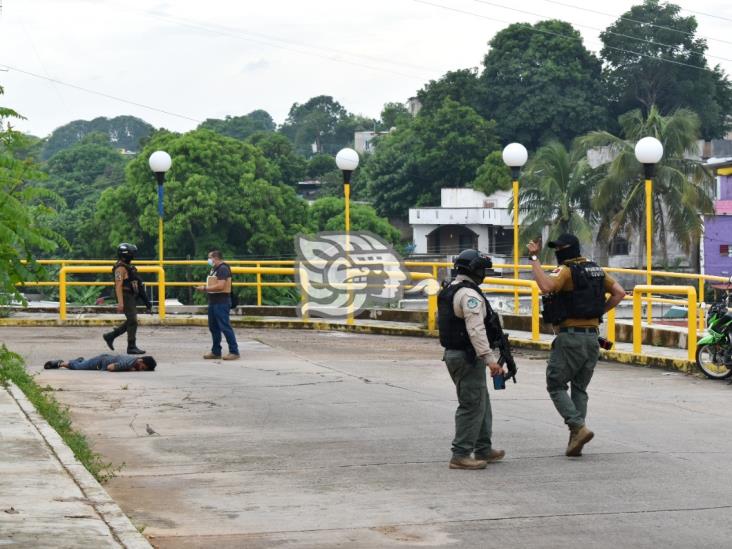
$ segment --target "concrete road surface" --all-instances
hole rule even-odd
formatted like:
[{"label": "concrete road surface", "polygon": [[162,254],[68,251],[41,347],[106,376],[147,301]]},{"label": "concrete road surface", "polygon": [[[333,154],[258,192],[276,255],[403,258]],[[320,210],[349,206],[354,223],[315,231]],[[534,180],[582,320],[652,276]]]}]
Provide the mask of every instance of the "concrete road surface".
[{"label": "concrete road surface", "polygon": [[[70,406],[75,423],[108,460],[124,465],[118,477],[105,487],[156,547],[236,547],[259,548],[536,547],[651,548],[730,547],[732,487],[728,472],[732,450],[732,385],[668,372],[601,363],[591,384],[588,424],[597,434],[580,459],[564,457],[568,433],[544,391],[545,358],[540,352],[518,352],[519,383],[492,395],[495,446],[507,450],[506,460],[481,471],[448,470],[456,398],[436,340],[302,331],[238,330],[243,359],[238,362],[202,361],[210,340],[204,328],[141,329],[138,342],[161,363],[155,373],[42,371],[43,361],[104,352],[100,328],[3,328],[2,341],[26,358],[30,368],[39,371],[38,382],[56,388],[55,397]],[[147,435],[146,424],[159,434]]]}]

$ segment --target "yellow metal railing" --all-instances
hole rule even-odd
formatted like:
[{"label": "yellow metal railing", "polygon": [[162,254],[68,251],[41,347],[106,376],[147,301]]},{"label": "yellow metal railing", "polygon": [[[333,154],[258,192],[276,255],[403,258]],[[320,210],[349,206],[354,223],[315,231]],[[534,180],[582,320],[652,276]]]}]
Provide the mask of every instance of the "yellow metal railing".
[{"label": "yellow metal railing", "polygon": [[[59,319],[66,320],[67,307],[66,309],[67,286],[72,285],[76,286],[103,285],[109,285],[112,283],[96,282],[70,282],[66,279],[68,274],[91,274],[108,273],[110,269],[100,266],[64,266],[60,269],[58,285],[59,289]],[[163,268],[159,266],[142,265],[137,267],[137,270],[142,273],[158,273],[158,279],[157,285],[159,290],[159,295],[158,312],[161,319],[165,319],[165,272]]]},{"label": "yellow metal railing", "polygon": [[[695,280],[698,286],[692,295],[688,293],[689,286],[637,285],[632,298],[634,303],[634,333],[640,329],[640,307],[635,296],[642,293],[646,296],[643,301],[687,306],[688,310],[688,320],[690,328],[693,319],[694,331],[690,331],[689,346],[695,348],[696,327],[701,331],[704,327],[704,308],[703,297],[706,282],[728,282],[727,277],[659,271],[650,271],[651,277],[660,277]],[[264,287],[296,287],[295,281],[271,281],[266,278],[272,276],[294,277],[295,260],[229,260],[234,275],[254,276],[252,280],[233,282],[234,287],[255,287],[257,305],[261,306]],[[112,282],[67,280],[69,274],[107,273],[114,260],[74,260],[50,259],[37,261],[41,264],[61,266],[57,281],[47,281],[25,282],[24,286],[59,286],[59,312],[61,320],[66,318],[67,286],[111,286]],[[535,281],[527,279],[499,278],[486,278],[484,283],[490,285],[483,290],[487,293],[501,293],[531,296],[532,340],[539,340],[539,291]],[[157,260],[139,260],[135,262],[141,273],[158,273],[158,282],[150,284],[159,286],[160,318],[165,318],[165,306],[164,299],[166,286],[179,287],[193,287],[202,282],[166,281],[165,268],[188,266],[206,266],[206,260],[166,260],[162,264]],[[438,278],[439,270],[452,268],[452,262],[438,262],[404,261],[404,265],[411,271],[410,275],[413,281]],[[436,295],[428,295],[427,330],[436,331]],[[604,268],[611,273],[619,273],[646,277],[649,271],[638,269]],[[615,342],[615,310],[607,314],[608,327],[607,338]],[[670,299],[657,294],[686,294],[686,299]],[[514,264],[494,264],[495,269],[513,270]],[[529,270],[531,265],[518,265],[519,270]],[[552,269],[554,265],[543,265],[543,269]],[[307,306],[302,309],[307,320]],[[634,335],[634,352],[638,344]],[[306,296],[302,296],[302,304],[306,304]]]},{"label": "yellow metal railing", "polygon": [[641,299],[642,295],[662,292],[666,294],[686,294],[688,307],[687,319],[688,327],[688,335],[687,339],[688,347],[688,359],[693,362],[696,358],[696,298],[697,300],[696,289],[692,286],[672,286],[650,285],[635,285],[633,293],[633,354],[641,354],[642,348],[642,332]]}]

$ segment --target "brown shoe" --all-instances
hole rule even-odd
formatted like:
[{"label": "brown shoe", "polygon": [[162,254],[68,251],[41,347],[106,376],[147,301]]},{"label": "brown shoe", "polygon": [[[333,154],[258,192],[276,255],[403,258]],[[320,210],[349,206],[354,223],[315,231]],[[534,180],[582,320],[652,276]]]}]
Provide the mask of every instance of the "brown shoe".
[{"label": "brown shoe", "polygon": [[223,357],[220,355],[216,355],[210,352],[209,352],[204,355],[203,356],[204,359],[220,359]]},{"label": "brown shoe", "polygon": [[578,457],[582,455],[583,446],[589,442],[594,437],[594,433],[584,425],[579,427],[571,428],[571,433],[567,449],[565,453],[566,456],[574,457]]},{"label": "brown shoe", "polygon": [[227,360],[228,361],[233,360],[237,360],[241,357],[240,356],[239,354],[235,354],[229,353],[223,357],[223,360]]},{"label": "brown shoe", "polygon": [[501,460],[505,455],[505,451],[501,450],[491,449],[491,450],[488,456],[481,454],[475,454],[475,460],[485,461],[489,463]]},{"label": "brown shoe", "polygon": [[487,464],[487,461],[483,460],[474,459],[470,457],[466,456],[464,457],[454,457],[450,460],[449,465],[449,469],[468,469],[473,470],[486,468]]}]

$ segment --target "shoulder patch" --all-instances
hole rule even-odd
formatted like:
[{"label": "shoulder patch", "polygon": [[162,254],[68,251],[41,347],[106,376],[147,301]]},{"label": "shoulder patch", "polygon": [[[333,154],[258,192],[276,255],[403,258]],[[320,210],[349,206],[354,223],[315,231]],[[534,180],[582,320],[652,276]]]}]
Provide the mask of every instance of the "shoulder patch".
[{"label": "shoulder patch", "polygon": [[470,310],[475,309],[479,307],[480,303],[478,299],[474,297],[470,297],[467,302],[467,306]]}]

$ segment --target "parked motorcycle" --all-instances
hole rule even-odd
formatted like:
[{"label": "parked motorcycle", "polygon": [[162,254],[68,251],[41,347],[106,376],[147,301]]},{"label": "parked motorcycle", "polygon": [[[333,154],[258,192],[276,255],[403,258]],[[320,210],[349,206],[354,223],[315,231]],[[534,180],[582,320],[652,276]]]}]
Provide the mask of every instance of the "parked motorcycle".
[{"label": "parked motorcycle", "polygon": [[729,294],[723,300],[713,304],[707,313],[707,332],[697,343],[696,361],[698,366],[707,377],[714,379],[725,379],[732,376],[732,311],[729,307]]}]

